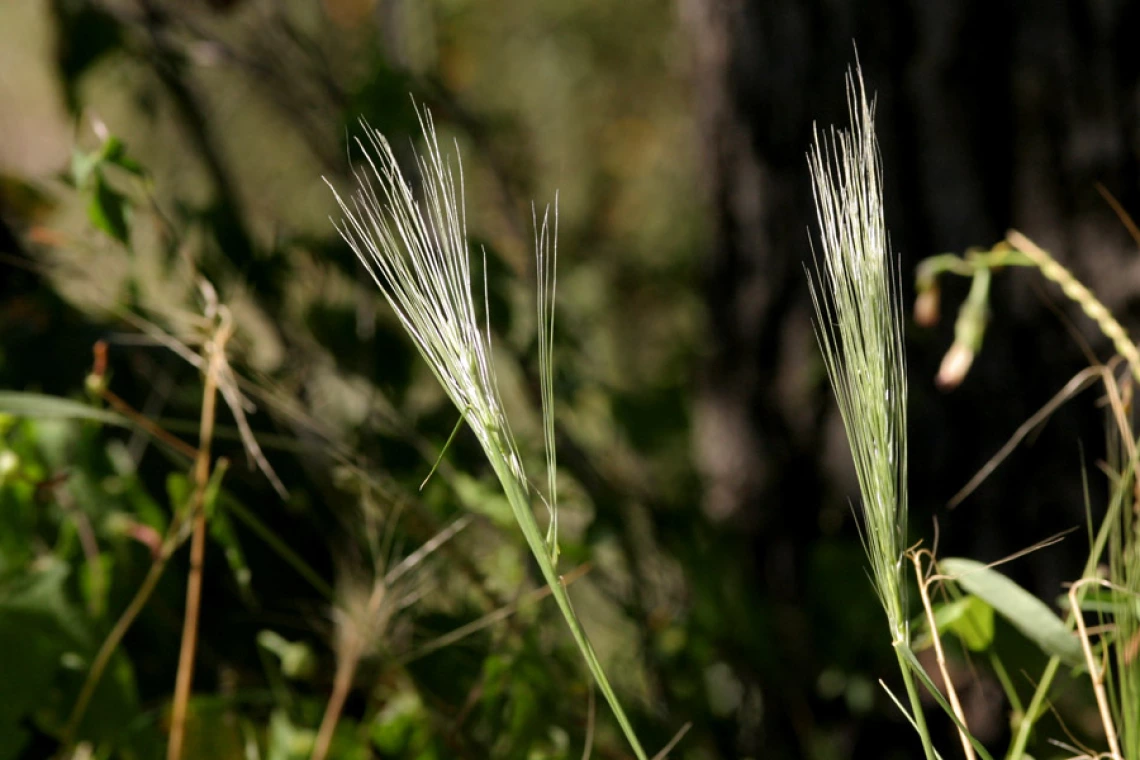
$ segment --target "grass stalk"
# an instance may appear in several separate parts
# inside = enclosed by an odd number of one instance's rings
[[[332,691],[314,742],[311,760],[326,760],[336,728],[355,677],[362,653],[361,646],[356,646],[350,651],[342,652],[338,658]]]
[[[210,451],[215,421],[219,374],[225,363],[225,346],[232,333],[232,325],[227,312],[222,311],[218,328],[205,349],[208,355],[205,374],[199,440],[194,467],[195,488],[189,509],[193,521],[190,562],[183,629],[172,709],[171,726],[167,755],[168,760],[181,760],[183,749],[186,717],[193,676],[200,610],[206,527],[205,496],[210,480]]]
[[[422,199],[418,199],[405,178],[385,137],[363,123],[367,143],[356,140],[368,166],[355,172],[358,191],[346,202],[329,183],[343,214],[343,221],[334,225],[373,278],[443,389],[478,440],[498,479],[521,532],[591,674],[609,704],[637,760],[648,758],[600,663],[558,573],[556,457],[554,443],[552,357],[557,248],[557,204],[552,221],[548,212],[534,219],[538,289],[539,346],[544,440],[546,447],[547,495],[533,491],[500,397],[491,352],[490,322],[477,320],[464,208],[462,163],[456,175],[440,149],[431,115],[426,109],[419,116],[427,150],[417,158]],[[536,501],[545,503],[550,517],[545,537],[533,512]],[[484,265],[483,310],[487,320],[488,284]]]
[[[901,649],[896,646],[894,648],[910,703],[915,727],[922,744],[925,760],[936,760],[937,756],[929,730],[927,726],[919,692],[909,665],[902,653]]]
[[[905,357],[903,348],[900,285],[884,220],[880,154],[874,127],[874,104],[869,102],[859,69],[847,76],[850,130],[832,130],[822,139],[817,131],[808,159],[816,207],[821,253],[816,256],[816,275],[808,278],[817,318],[816,333],[852,453],[862,499],[860,514],[861,537],[871,568],[872,583],[882,606],[914,715],[913,720],[927,760],[936,758],[914,679],[901,647],[909,646],[904,548],[907,537],[907,454]]]

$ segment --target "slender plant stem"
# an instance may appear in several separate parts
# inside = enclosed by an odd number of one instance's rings
[[[329,751],[334,733],[356,673],[361,654],[359,646],[353,646],[351,651],[344,654],[339,658],[332,691],[314,743],[311,760],[325,760]]]
[[[181,760],[189,696],[192,683],[200,609],[206,521],[204,511],[200,507],[195,515],[191,543],[190,568],[187,585],[186,606],[183,623],[182,639],[172,712],[171,730],[167,756],[169,760]]]
[[[1020,760],[1024,754],[1032,728],[1035,722],[1035,717],[1040,711],[1053,680],[1061,663],[1060,657],[1054,655],[1048,662],[1028,707],[1025,712],[1019,725],[1018,732],[1007,756],[1007,760]]]
[[[936,754],[925,718],[919,694],[910,669],[910,665],[904,657],[898,646],[894,647],[910,702],[916,727],[921,739],[926,760],[936,760]]]
[[[496,465],[496,470],[516,519],[579,649],[591,673],[611,708],[618,723],[638,760],[647,760],[648,756],[642,746],[611,685],[582,625],[573,609],[566,587],[555,569],[545,542],[532,511],[525,492],[504,461]]]
[[[192,684],[201,598],[206,522],[204,499],[210,478],[210,448],[215,420],[218,375],[224,361],[225,345],[231,333],[231,322],[225,318],[208,346],[209,357],[205,374],[199,442],[194,468],[195,492],[190,506],[193,522],[190,564],[182,638],[172,711],[171,727],[167,756],[168,760],[181,760],[188,703]]]

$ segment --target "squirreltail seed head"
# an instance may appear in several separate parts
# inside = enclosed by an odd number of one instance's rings
[[[387,139],[362,120],[367,142],[355,140],[367,164],[353,171],[359,187],[347,202],[327,180],[345,217],[333,224],[369,272],[451,400],[468,421],[493,464],[525,484],[526,475],[500,399],[492,360],[489,325],[477,319],[467,238],[462,165],[457,160],[458,174],[441,150],[430,112],[417,110],[425,142],[425,154],[417,156],[422,203],[405,178]]]
[[[817,131],[809,159],[819,229],[820,249],[816,254],[816,277],[809,276],[817,317],[817,335],[849,440],[862,495],[862,531],[875,585],[896,641],[906,640],[905,582],[901,557],[906,535],[906,408],[907,398],[898,271],[891,254],[883,213],[880,154],[874,128],[874,103],[869,102],[859,69],[847,77],[850,130],[828,132],[822,139]]]

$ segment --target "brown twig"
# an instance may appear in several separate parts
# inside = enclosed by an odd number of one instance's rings
[[[100,392],[100,397],[119,413],[128,418],[136,425],[154,438],[171,447],[179,453],[193,459],[197,457],[197,449],[171,434],[143,414],[135,410],[119,397],[109,390],[104,388]]]
[[[311,760],[325,760],[337,725],[350,690],[362,655],[362,647],[358,643],[349,647],[339,656],[331,695],[314,743]]]
[[[225,345],[232,333],[232,324],[227,311],[221,309],[218,328],[212,340],[205,345],[206,365],[199,441],[194,470],[195,489],[190,507],[193,523],[190,564],[182,638],[172,711],[171,727],[167,756],[168,760],[181,760],[188,703],[193,675],[201,597],[206,525],[204,498],[210,478],[210,447],[214,426],[219,373],[225,365]]]
[[[965,756],[969,760],[976,760],[976,756],[968,731],[965,715],[948,669],[929,593],[929,584],[938,578],[927,573],[922,563],[922,555],[928,555],[933,566],[935,561],[932,553],[925,550],[909,551],[909,555],[915,567],[919,591],[930,629],[939,668],[952,709],[960,724],[958,730]]]

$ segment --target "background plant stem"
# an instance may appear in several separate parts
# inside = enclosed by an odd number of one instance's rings
[[[195,490],[190,509],[193,516],[193,530],[183,632],[172,712],[171,727],[167,756],[168,760],[181,760],[188,702],[192,683],[201,597],[202,571],[204,556],[206,520],[204,498],[210,478],[210,449],[215,419],[218,373],[224,360],[225,345],[230,335],[231,324],[226,320],[221,325],[207,348],[208,354],[204,385],[199,444],[194,468]]]

